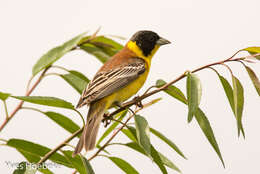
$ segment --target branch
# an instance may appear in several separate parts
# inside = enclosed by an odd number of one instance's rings
[[[135,105],[139,102],[148,97],[166,89],[171,85],[186,77],[186,72],[185,72],[175,79],[159,88],[156,89],[150,92],[145,91],[147,92],[141,96],[137,97],[130,101],[123,103],[121,107],[107,116],[105,119],[110,119],[116,114],[124,110],[129,108],[130,106]],[[89,161],[93,159],[98,156],[101,151],[104,150],[105,147],[109,145],[109,144],[114,138],[126,125],[134,116],[138,111],[142,109],[155,103],[155,100],[152,101],[148,103],[142,108],[137,109],[124,123],[120,128],[116,130],[116,131],[106,142],[99,150],[88,159]],[[47,153],[38,163],[38,164],[42,164],[44,162],[53,154],[63,147],[68,143],[75,137],[84,130],[81,128],[73,134],[63,142],[55,148]],[[222,65],[227,62],[236,61],[238,62],[244,60],[244,59],[259,55],[260,54],[255,54],[255,55],[244,57],[233,59],[234,56],[225,60],[209,64],[198,68],[190,72],[194,73],[207,68],[211,68],[211,66],[220,65]]]
[[[3,129],[7,124],[14,116],[21,108],[24,102],[25,101],[21,101],[13,111],[8,118],[7,116],[5,120],[0,127],[0,133]],[[25,96],[29,96],[38,85],[41,81],[47,71],[50,67],[47,67],[42,73],[39,77],[37,81],[35,83],[31,88],[32,89],[27,90],[26,94],[25,95]],[[30,80],[31,82],[31,79]]]

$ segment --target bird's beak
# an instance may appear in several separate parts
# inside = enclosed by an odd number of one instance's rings
[[[170,44],[171,42],[161,37],[160,36],[159,40],[157,40],[156,44],[157,44],[161,46],[161,45]]]

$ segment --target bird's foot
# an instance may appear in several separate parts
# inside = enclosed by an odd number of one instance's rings
[[[143,105],[141,99],[139,102],[139,96],[135,96],[137,97],[134,97],[135,105],[140,108],[143,108]]]
[[[111,122],[111,119],[109,117],[109,113],[104,113],[102,121],[104,124],[105,129]]]

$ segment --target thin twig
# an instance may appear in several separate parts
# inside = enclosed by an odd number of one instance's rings
[[[45,155],[38,163],[38,165],[42,164],[43,163],[51,156],[56,152],[66,145],[68,143],[75,137],[79,135],[83,130],[83,128],[80,129],[75,132],[68,138],[55,148],[54,149],[50,151],[46,154]]]
[[[20,101],[20,102],[10,115],[9,117],[5,119],[5,120],[0,127],[0,133],[3,129],[14,116],[21,108],[24,102],[25,101]],[[39,77],[38,79],[31,88],[31,89],[26,92],[25,96],[29,96],[41,81],[44,76],[44,75],[50,67],[47,67],[42,73]]]

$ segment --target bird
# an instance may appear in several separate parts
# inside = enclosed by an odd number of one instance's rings
[[[95,148],[96,139],[101,122],[106,111],[112,107],[117,106],[131,97],[136,94],[143,85],[147,78],[150,68],[152,58],[162,44],[163,45],[170,44],[171,42],[152,31],[146,30],[142,30],[135,33],[121,50],[109,59],[99,70],[88,84],[82,94],[76,107],[79,108],[85,105],[89,106],[86,123],[78,143],[72,155],[74,157],[81,152],[84,146],[87,152]]]

